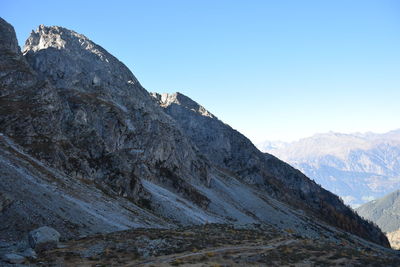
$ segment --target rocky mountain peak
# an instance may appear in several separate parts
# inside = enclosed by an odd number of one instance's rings
[[[65,49],[67,41],[71,41],[67,44],[73,45],[75,40],[72,36],[77,37],[81,40],[87,40],[87,38],[74,32],[61,27],[56,26],[52,26],[48,27],[42,24],[35,30],[37,31],[32,31],[29,37],[26,41],[24,48],[24,53],[31,50],[36,52],[37,51],[51,47],[59,49]]]
[[[151,95],[157,100],[160,105],[161,106],[165,108],[174,104],[195,112],[203,116],[209,117],[212,118],[216,118],[216,117],[202,106],[185,95],[179,92],[176,92],[171,94],[165,93],[160,94],[156,93],[152,93]]]
[[[58,87],[68,87],[75,86],[87,89],[94,86],[97,92],[100,87],[111,87],[113,92],[126,93],[121,91],[127,86],[134,85],[139,82],[127,67],[103,48],[93,42],[85,36],[74,31],[58,26],[48,26],[40,25],[36,30],[31,33],[24,46],[23,53],[34,68],[45,77],[50,79]]]
[[[20,52],[20,51],[16,37],[15,31],[13,27],[3,19],[1,17],[0,19],[0,50],[4,51],[8,51],[16,54]]]
[[[4,19],[0,18],[0,90],[0,96],[5,96],[35,85],[37,81],[35,75],[23,56],[20,50],[13,26],[6,22]]]
[[[89,51],[94,54],[98,55],[99,59],[104,61],[108,61],[107,57],[110,57],[111,55],[107,53],[104,49],[97,45],[84,35],[68,29],[58,26],[46,26],[42,24],[34,31],[32,31],[30,35],[26,41],[23,51],[24,54],[30,51],[36,52],[40,50],[49,48],[64,49],[68,50],[70,52],[76,52],[82,49],[82,48]]]

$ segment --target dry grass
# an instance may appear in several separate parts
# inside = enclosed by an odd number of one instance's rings
[[[94,236],[78,240],[73,240],[66,243],[68,247],[46,252],[40,255],[38,259],[32,263],[44,262],[49,265],[82,266],[99,266],[96,264],[104,264],[108,266],[258,266],[288,266],[303,265],[326,266],[346,264],[352,266],[364,265],[369,266],[400,266],[400,259],[394,252],[379,250],[374,250],[354,244],[347,239],[348,245],[321,240],[313,240],[293,236],[285,231],[281,232],[268,227],[257,229],[237,229],[228,225],[216,225],[212,224],[171,230],[155,229],[139,229]]]

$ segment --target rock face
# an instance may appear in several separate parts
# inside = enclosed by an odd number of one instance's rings
[[[176,120],[185,134],[193,141],[202,153],[213,163],[215,168],[228,170],[232,172],[244,182],[263,189],[274,197],[291,205],[313,213],[330,224],[362,236],[368,240],[371,234],[364,234],[356,229],[362,225],[367,228],[369,233],[373,232],[378,233],[379,230],[369,225],[350,209],[341,202],[338,197],[325,190],[300,172],[271,155],[262,153],[244,136],[219,120],[191,99],[179,93],[169,95],[152,94],[168,114]],[[381,233],[379,239],[385,239]]]
[[[398,250],[400,249],[400,229],[395,231],[394,231],[386,234],[390,243],[392,248]]]
[[[346,203],[356,207],[373,199],[382,197],[400,187],[400,164],[399,160],[400,154],[400,129],[382,134],[367,133],[363,134],[353,134],[329,133],[319,134],[290,143],[275,142],[266,142],[259,145],[261,150],[271,153],[288,162],[300,170],[320,184],[325,188],[342,197]]]
[[[99,232],[120,230],[141,226],[163,226],[168,225],[164,220],[153,216],[126,200],[119,197],[119,195],[131,196],[132,201],[142,204],[148,196],[133,172],[133,165],[126,158],[133,160],[140,157],[140,150],[135,147],[115,149],[114,153],[107,150],[105,142],[99,135],[110,137],[114,124],[120,125],[121,134],[125,132],[129,123],[124,121],[119,107],[111,103],[77,93],[76,99],[71,89],[71,103],[66,100],[67,89],[59,91],[30,66],[18,47],[14,30],[10,24],[0,19],[1,40],[0,53],[0,157],[1,174],[0,185],[1,204],[0,221],[7,226],[0,231],[0,239],[19,239],[29,231],[43,224],[55,227],[66,237]],[[83,111],[79,104],[87,103],[87,109],[92,108],[99,110],[98,116],[92,114],[93,118],[101,122],[101,132],[96,132],[93,125],[87,125],[80,120]],[[134,166],[136,171],[146,172],[147,168],[139,164]],[[143,124],[150,129],[151,123],[143,119]],[[120,136],[114,140],[118,144],[125,139]],[[140,222],[134,222],[136,217],[141,218]],[[131,143],[136,140],[131,133]],[[157,160],[156,154],[151,160]],[[142,113],[136,112],[137,117]],[[161,144],[155,143],[153,147]],[[104,115],[101,119],[100,112]]]
[[[0,49],[3,53],[18,54],[20,53],[20,48],[18,45],[14,28],[2,18],[0,18],[0,30],[2,34],[1,33],[0,40]]]
[[[139,177],[153,181],[158,180],[163,169],[170,170],[179,167],[174,173],[189,176],[206,176],[207,168],[205,163],[197,159],[192,147],[175,127],[173,122],[155,106],[147,92],[143,89],[131,72],[120,62],[102,48],[89,40],[84,36],[60,27],[48,27],[40,26],[28,39],[24,48],[24,54],[28,61],[41,78],[49,80],[58,93],[62,108],[59,118],[59,122],[64,141],[50,156],[43,156],[51,165],[77,177],[87,177],[121,195],[131,198],[137,203],[145,202],[148,196],[142,187]],[[32,150],[33,155],[41,156],[43,149],[39,151]]]
[[[39,251],[51,249],[56,248],[59,242],[60,237],[60,233],[59,233],[54,229],[50,227],[44,226],[30,232],[29,235],[29,243],[31,247],[37,251]]]
[[[150,95],[124,65],[102,48],[80,34],[64,28],[40,26],[28,39],[21,55],[18,48],[14,32],[9,24],[1,19],[0,84],[0,164],[1,170],[0,193],[15,200],[0,213],[0,220],[7,228],[0,229],[0,239],[12,239],[41,225],[49,225],[67,237],[139,227],[172,227],[183,224],[228,223],[238,224],[257,223],[268,223],[280,229],[290,229],[299,234],[315,238],[323,234],[336,241],[338,233],[345,230],[387,247],[387,240],[379,229],[362,220],[341,203],[337,197],[318,186],[301,173],[271,155],[266,155],[257,150],[248,139],[221,122],[204,108],[184,95]]]

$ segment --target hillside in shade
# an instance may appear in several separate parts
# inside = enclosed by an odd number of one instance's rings
[[[361,206],[356,209],[357,213],[363,217],[374,222],[385,232],[392,232],[400,229],[400,190],[397,190],[383,197],[369,202]]]
[[[369,202],[364,204],[356,209],[357,213],[364,218],[373,222],[377,224],[386,234],[390,242],[392,247],[398,249],[400,248],[400,190],[397,190],[383,197]]]

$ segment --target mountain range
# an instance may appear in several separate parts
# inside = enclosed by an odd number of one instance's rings
[[[28,231],[44,225],[51,226],[59,232],[64,240],[77,239],[95,235],[137,228],[160,229],[174,229],[184,226],[226,224],[244,227],[248,225],[267,225],[278,231],[285,231],[300,237],[323,240],[340,244],[344,238],[353,244],[375,249],[389,246],[388,240],[377,226],[361,218],[335,195],[321,187],[298,170],[270,154],[262,153],[244,136],[221,121],[199,104],[183,94],[160,94],[147,92],[127,67],[104,49],[83,35],[59,26],[39,26],[28,38],[21,52],[12,26],[0,18],[0,220],[2,224],[0,231],[1,247],[25,238]]]
[[[302,171],[309,177],[313,179],[327,189],[341,197],[347,204],[356,207],[373,199],[381,197],[400,188],[400,130],[395,130],[383,134],[367,133],[344,134],[332,132],[323,134],[319,134],[293,142],[288,143],[267,141],[258,145],[260,150],[271,153]]]

